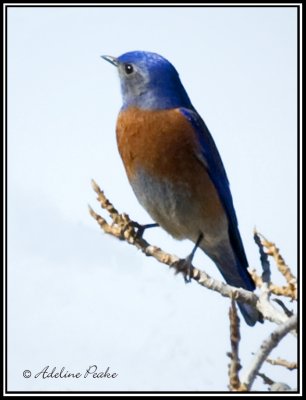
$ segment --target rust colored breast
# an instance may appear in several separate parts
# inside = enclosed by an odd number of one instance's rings
[[[169,179],[173,182],[184,180],[184,176],[189,179],[190,175],[190,169],[199,163],[196,156],[197,151],[195,135],[191,126],[178,109],[170,110],[161,110],[153,111],[131,108],[120,113],[117,122],[117,140],[119,151],[125,166],[129,179],[132,180],[140,167],[143,170],[157,178]]]
[[[225,213],[216,188],[210,177],[204,162],[200,160],[200,150],[195,133],[191,124],[185,118],[178,109],[170,110],[149,111],[139,110],[135,108],[120,112],[117,123],[117,137],[118,147],[130,182],[140,202],[157,222],[175,237],[188,237],[196,240],[200,230],[204,232],[204,236],[216,238],[220,231],[225,231],[227,225]],[[147,176],[146,183],[141,178]],[[184,231],[185,235],[178,235]]]

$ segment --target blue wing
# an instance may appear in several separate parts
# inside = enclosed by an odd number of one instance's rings
[[[248,285],[250,290],[254,290],[255,286],[247,271],[248,264],[238,227],[238,223],[229,186],[229,182],[219,153],[212,137],[207,127],[204,122],[196,111],[191,109],[180,108],[180,112],[187,118],[192,125],[195,131],[200,144],[203,160],[210,177],[216,188],[228,218],[229,224],[229,237],[242,273],[244,275],[245,281]]]

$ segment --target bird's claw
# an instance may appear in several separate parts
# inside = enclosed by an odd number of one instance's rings
[[[183,274],[184,280],[186,284],[191,282],[192,274],[193,270],[192,261],[190,258],[190,256],[189,256],[184,259],[182,259],[177,262],[176,269],[176,273],[180,273],[181,272]]]
[[[136,233],[136,237],[137,239],[141,239],[143,236],[145,230],[153,227],[157,227],[160,226],[156,223],[146,224],[142,225],[136,222],[134,222],[133,221],[132,226],[137,229]]]

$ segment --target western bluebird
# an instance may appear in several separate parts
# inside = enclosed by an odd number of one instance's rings
[[[120,79],[123,104],[118,117],[116,130],[118,147],[131,185],[139,202],[156,222],[176,239],[189,239],[198,245],[215,263],[228,284],[253,291],[256,287],[247,270],[248,264],[239,230],[227,176],[218,151],[210,132],[192,104],[173,65],[160,55],[154,53],[141,51],[133,51],[124,54],[117,58],[109,56],[101,56],[117,67]],[[237,303],[248,325],[254,325],[260,317],[256,309],[249,305]]]

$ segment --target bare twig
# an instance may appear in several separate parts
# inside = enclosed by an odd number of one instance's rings
[[[259,238],[260,243],[265,247],[266,253],[274,258],[276,264],[278,269],[284,277],[287,283],[287,288],[286,292],[293,294],[289,296],[296,300],[297,296],[297,280],[289,267],[285,262],[278,249],[274,243],[269,241],[260,233],[256,232],[256,234]]]
[[[297,317],[298,316],[294,315],[281,325],[276,328],[262,344],[259,349],[254,358],[251,364],[244,374],[243,380],[242,378],[241,381],[248,391],[250,390],[255,379],[262,365],[267,358],[269,354],[278,344],[286,334],[292,330],[296,329],[297,325]]]
[[[229,367],[229,387],[230,391],[241,391],[241,386],[238,373],[241,367],[239,356],[239,351],[240,333],[240,321],[238,316],[237,311],[236,305],[234,300],[231,300],[231,306],[229,311],[230,325],[230,333],[231,349],[231,353],[228,354],[231,360]]]
[[[288,284],[295,283],[296,283],[296,278],[291,271],[291,270],[284,260],[275,244],[275,243],[268,241],[262,234],[258,234],[261,236],[261,240],[263,245],[267,250],[267,254],[273,256],[274,259],[279,270],[285,278]]]
[[[269,377],[262,373],[258,372],[258,374],[257,375],[261,377],[263,380],[265,384],[269,385],[269,390],[273,392],[284,391],[292,391],[292,390],[289,385],[286,384],[281,382],[276,382],[269,378]]]
[[[293,390],[288,384],[281,382],[276,382],[271,385],[270,390],[272,392],[284,392],[291,391],[295,391],[297,390]]]
[[[282,300],[281,300],[277,298],[273,299],[273,301],[279,305],[284,311],[287,316],[290,317],[293,315],[293,311],[289,310]]]
[[[268,319],[277,323],[282,323],[286,321],[288,317],[286,313],[279,312],[270,302],[271,290],[271,276],[270,265],[267,254],[264,251],[264,245],[261,238],[260,234],[254,229],[254,239],[256,244],[258,245],[263,272],[261,278],[256,274],[255,278],[255,282],[258,284],[260,281],[261,292],[257,306],[258,310]]]
[[[297,368],[297,363],[295,362],[290,362],[284,359],[279,358],[275,359],[273,359],[267,358],[266,361],[267,362],[272,365],[276,365],[285,367],[290,370],[298,369]]]
[[[264,373],[258,372],[257,375],[258,376],[262,378],[264,383],[270,386],[276,382],[271,379],[266,375]]]
[[[260,258],[263,270],[261,278],[262,286],[264,283],[268,286],[270,285],[271,281],[271,276],[270,265],[267,254],[264,251],[263,245],[259,235],[255,228],[254,233],[254,240],[257,245],[258,245],[260,254]]]
[[[262,288],[260,296],[260,300],[261,304],[264,308],[269,310],[273,310],[273,307],[270,302],[270,289],[269,289],[271,281],[271,276],[270,265],[267,254],[264,251],[259,235],[258,235],[256,230],[254,230],[254,240],[257,245],[259,249],[260,254],[260,258],[262,266],[262,273],[261,278],[262,284]]]
[[[293,300],[297,300],[297,288],[291,285],[283,286],[279,286],[272,283],[270,283],[269,288],[269,290],[271,294],[280,295],[291,298]],[[258,275],[255,269],[249,271],[255,284],[258,288],[261,288],[263,284],[262,277]]]

